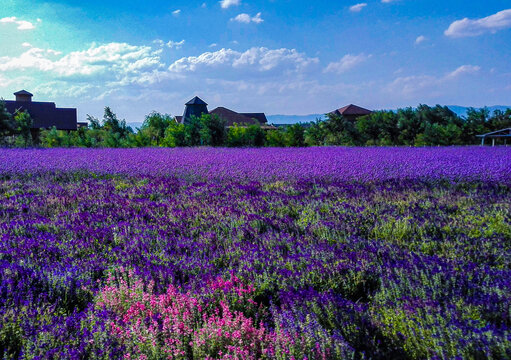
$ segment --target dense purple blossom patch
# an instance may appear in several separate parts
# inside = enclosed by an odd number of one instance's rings
[[[264,149],[2,150],[0,154],[0,358],[77,359],[135,358],[140,359],[325,359],[352,358],[395,359],[511,358],[511,151],[506,148],[473,148],[372,148]]]
[[[42,171],[62,172],[75,171],[85,171],[97,174],[117,174],[137,176],[172,176],[188,179],[217,180],[221,179],[265,181],[274,180],[303,180],[308,181],[321,179],[375,181],[394,179],[447,179],[456,181],[479,180],[488,180],[510,182],[511,152],[508,148],[471,147],[427,148],[323,148],[300,149],[295,148],[277,149],[272,148],[258,149],[216,149],[212,148],[164,149],[159,148],[119,149],[50,149],[30,150],[18,149],[0,151],[0,173],[36,174]]]

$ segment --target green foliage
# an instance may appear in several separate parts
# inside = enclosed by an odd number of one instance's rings
[[[461,137],[463,133],[462,128],[453,123],[443,125],[436,123],[432,124],[428,124],[425,129],[423,134],[418,134],[414,144],[417,146],[423,146],[438,145],[442,146],[451,145],[458,145],[462,144]]]
[[[19,321],[14,311],[8,311],[0,317],[0,358],[4,359],[15,358],[19,358],[21,352],[23,348],[23,343],[24,335],[23,330],[20,325]]]
[[[199,120],[200,130],[199,128],[200,140],[200,145],[207,146],[221,146],[224,144],[225,136],[225,121],[218,116],[219,115],[202,114]]]
[[[265,131],[259,125],[226,127],[224,121],[216,115],[204,114],[200,117],[193,117],[185,124],[178,124],[170,115],[153,112],[147,115],[142,126],[136,133],[107,106],[101,121],[91,115],[87,115],[89,126],[73,132],[67,132],[51,129],[38,132],[30,131],[31,121],[29,113],[18,113],[14,119],[6,110],[5,105],[0,100],[0,145],[59,147],[152,147],[160,146],[169,147],[204,146],[253,147],[353,146],[442,146],[479,144],[476,135],[511,127],[511,108],[505,112],[497,110],[492,114],[486,109],[469,109],[466,118],[459,117],[447,107],[420,105],[415,109],[410,107],[392,111],[378,111],[354,120],[340,116],[329,114],[326,120],[318,120],[309,124],[295,124]],[[503,140],[497,139],[497,145]]]
[[[288,126],[285,133],[286,145],[292,147],[303,147],[305,144],[305,128],[300,124],[294,124],[289,126]]]
[[[15,128],[15,124],[11,114],[6,109],[4,101],[0,98],[0,145],[4,145],[7,141],[6,137],[10,135],[14,132]]]
[[[271,147],[284,147],[287,145],[285,135],[283,131],[279,129],[275,130],[271,130],[266,133],[266,146]]]
[[[171,116],[167,114],[164,115],[157,112],[153,112],[147,115],[142,126],[137,133],[131,136],[131,141],[133,146],[139,147],[154,146],[163,146],[165,135],[166,130],[171,124],[175,122]]]
[[[305,131],[304,138],[305,144],[309,146],[318,146],[325,145],[326,130],[324,124],[321,120],[317,119],[314,123],[311,123],[309,128]]]
[[[194,116],[193,115],[185,126],[185,140],[186,146],[200,146],[201,144],[201,133],[200,131],[201,127],[201,123],[200,118]]]
[[[119,138],[126,138],[128,134],[133,133],[133,130],[127,125],[125,120],[119,120],[116,115],[108,106],[104,108],[103,124],[103,128],[111,133],[115,134],[119,134]]]
[[[95,117],[88,114],[87,115],[87,120],[89,123],[89,128],[94,130],[98,130],[101,129],[101,125],[99,120]]]
[[[172,121],[166,129],[164,138],[162,142],[162,146],[171,147],[182,147],[186,146],[186,132],[185,125]]]
[[[138,137],[134,134],[132,129],[126,124],[125,120],[119,120],[114,112],[108,107],[106,107],[103,119],[101,124],[99,120],[91,115],[86,115],[90,126],[87,128],[81,128],[76,131],[69,132],[57,130],[54,128],[47,130],[42,130],[40,136],[40,145],[44,147],[122,147],[145,146],[150,146],[150,144],[144,143],[139,140],[143,136]]]
[[[310,127],[304,135],[304,141],[311,145],[335,145],[354,146],[360,144],[360,136],[355,124],[342,116],[328,114],[328,120],[321,122],[317,122]]]
[[[25,147],[32,145],[32,136],[31,129],[33,122],[32,118],[27,111],[22,112],[18,112],[14,117],[15,124],[16,128],[16,132],[19,136],[16,139],[16,145]]]
[[[398,118],[397,114],[391,111],[381,111],[369,116],[364,116],[358,119],[356,123],[356,128],[361,136],[361,141],[367,145],[392,145],[397,143],[399,132],[397,125],[398,123]]]
[[[241,127],[236,124],[229,128],[227,132],[226,141],[226,145],[230,147],[260,147],[264,145],[265,141],[265,132],[257,125],[251,125],[247,127]]]
[[[42,133],[40,142],[41,146],[49,148],[58,147],[67,147],[69,137],[63,132],[58,130],[53,126],[51,129]]]
[[[511,110],[504,112],[496,110],[491,117],[487,109],[469,109],[466,119],[461,118],[448,108],[438,105],[431,107],[424,105],[419,105],[416,109],[410,108],[400,109],[396,112],[390,111],[377,111],[369,115],[360,117],[353,121],[343,117],[329,114],[327,120],[313,122],[305,132],[305,143],[310,146],[333,145],[339,145],[358,146],[362,145],[375,146],[434,146],[467,145],[478,143],[477,135],[505,128],[511,127]]]

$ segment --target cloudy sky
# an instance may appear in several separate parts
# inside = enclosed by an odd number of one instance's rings
[[[220,1],[164,0],[53,0],[1,0],[0,15],[0,97],[11,100],[13,91],[25,89],[35,94],[34,101],[56,101],[58,106],[78,107],[80,121],[88,114],[101,116],[103,107],[107,105],[129,122],[140,121],[152,110],[178,115],[182,113],[184,102],[198,94],[213,107],[224,106],[240,112],[264,111],[268,114],[299,114],[324,113],[352,102],[373,109],[414,106],[420,103],[474,106],[495,105],[511,105],[511,5],[509,0],[359,0],[364,2],[337,0],[224,0]]]

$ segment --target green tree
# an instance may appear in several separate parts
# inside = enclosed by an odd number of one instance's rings
[[[103,122],[102,127],[106,130],[113,134],[112,138],[127,138],[128,134],[133,133],[132,127],[127,126],[125,119],[119,120],[114,112],[107,106],[104,110]],[[118,136],[114,135],[114,134],[118,134]]]
[[[478,110],[473,108],[469,108],[467,112],[467,117],[464,123],[463,131],[462,140],[464,144],[473,144],[478,142],[476,135],[487,133],[493,130],[488,126],[488,121],[490,116],[489,111],[486,107]]]
[[[186,140],[187,136],[186,132],[185,125],[172,121],[166,129],[164,138],[162,142],[162,146],[171,147],[183,147],[188,145]]]
[[[305,134],[305,141],[306,145],[311,146],[318,146],[325,145],[326,132],[325,129],[324,122],[317,118],[315,122],[311,123],[310,127],[306,129]]]
[[[157,112],[153,112],[147,115],[141,127],[134,138],[137,146],[158,146],[162,145],[163,140],[165,137],[165,130],[169,127],[171,123],[175,122],[171,116],[166,114],[164,115]]]
[[[360,137],[361,143],[368,145],[394,145],[398,144],[398,138],[399,134],[398,125],[398,117],[396,113],[391,111],[378,111],[368,115],[358,118],[355,125]]]
[[[324,125],[326,134],[325,141],[325,145],[335,145],[354,146],[360,144],[360,137],[354,123],[345,118],[346,117],[331,114],[327,114],[328,119],[326,120]]]
[[[242,127],[235,124],[234,126],[230,127],[227,132],[226,141],[226,145],[230,147],[260,147],[264,145],[265,141],[266,135],[263,129],[258,125],[251,125],[246,127]]]
[[[266,146],[271,147],[283,147],[287,146],[286,141],[286,137],[284,131],[280,129],[276,129],[278,130],[269,130],[266,134]]]
[[[189,120],[185,126],[185,142],[187,146],[201,146],[201,131],[200,133],[201,126],[201,122],[200,117],[192,116]]]
[[[428,124],[426,125],[424,133],[418,134],[415,141],[415,146],[438,146],[459,145],[461,142],[461,137],[462,129],[455,124],[451,122],[444,125],[438,123]]]
[[[0,145],[8,144],[8,137],[14,134],[15,130],[15,123],[13,119],[11,114],[7,110],[4,101],[0,98]]]
[[[253,124],[255,125],[250,125],[246,127],[245,134],[246,142],[248,146],[253,147],[260,147],[264,146],[265,140],[265,132],[261,127],[260,125],[257,125]]]
[[[286,145],[292,147],[301,147],[305,146],[305,129],[303,125],[301,124],[294,124],[287,127],[285,133]]]
[[[16,141],[17,145],[22,146],[32,146],[32,135],[31,130],[33,123],[33,121],[30,115],[27,111],[23,112],[18,112],[14,117],[16,129],[16,133],[19,135]]]
[[[101,129],[101,125],[99,120],[95,117],[88,114],[87,115],[87,121],[89,122],[88,126],[90,129],[97,130]]]
[[[493,131],[494,131],[507,128],[511,128],[511,109],[507,109],[505,112],[500,110],[495,110],[493,114],[488,121],[488,125],[492,132]]]
[[[420,119],[417,115],[417,112],[413,108],[409,107],[404,109],[400,109],[397,111],[398,119],[399,143],[403,145],[414,145],[417,135],[424,132],[424,124],[421,123]]]
[[[234,126],[229,127],[227,131],[226,140],[226,145],[229,147],[241,147],[246,146],[245,132],[245,128],[241,127],[236,124],[234,124]]]
[[[200,145],[209,146],[221,146],[224,144],[226,131],[225,128],[225,121],[218,116],[219,115],[202,114],[200,118],[199,124],[200,128],[199,132],[200,136]]]

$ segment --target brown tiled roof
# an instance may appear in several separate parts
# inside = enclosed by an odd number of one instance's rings
[[[261,124],[265,124],[268,122],[266,117],[264,113],[241,113],[241,114],[250,118],[256,119]]]
[[[243,114],[238,113],[223,107],[219,107],[209,112],[213,115],[217,115],[226,122],[226,127],[232,126],[235,124],[242,126],[251,125],[259,125],[259,121],[253,118],[247,116]]]
[[[339,109],[335,110],[329,114],[351,116],[359,116],[368,115],[372,113],[373,112],[369,110],[352,104],[346,106]]]

